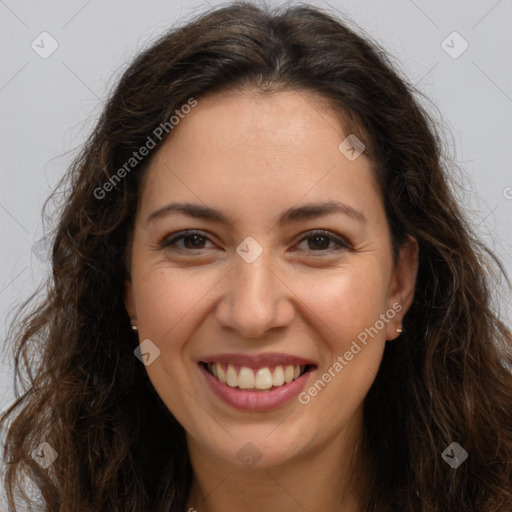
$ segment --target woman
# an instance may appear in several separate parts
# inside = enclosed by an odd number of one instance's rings
[[[86,146],[69,171],[70,190],[53,243],[51,287],[45,300],[21,322],[15,334],[17,373],[26,375],[25,392],[4,416],[6,470],[5,483],[13,509],[16,490],[33,482],[47,511],[179,511],[258,510],[404,511],[510,511],[512,507],[512,335],[491,309],[490,252],[474,238],[447,184],[448,167],[442,159],[442,144],[433,123],[380,49],[325,12],[305,5],[275,12],[242,2],[208,13],[166,35],[137,58],[122,76]]]

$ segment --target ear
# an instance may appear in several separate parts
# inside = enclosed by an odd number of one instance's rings
[[[133,325],[137,323],[137,319],[135,303],[133,289],[133,285],[131,279],[126,279],[124,283],[124,301],[125,307],[129,316]]]
[[[401,325],[402,320],[412,303],[414,296],[419,259],[419,247],[416,239],[409,235],[406,240],[401,246],[398,259],[391,278],[388,301],[388,308],[398,312],[393,320],[387,324],[386,335],[386,340],[392,340],[400,336],[397,330]]]

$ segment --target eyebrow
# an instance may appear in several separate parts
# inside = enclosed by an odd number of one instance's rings
[[[299,207],[292,207],[283,212],[277,223],[280,226],[297,221],[317,218],[321,216],[332,214],[341,214],[349,217],[361,223],[367,223],[367,219],[364,213],[354,208],[339,201],[327,201],[329,202],[307,204]],[[181,214],[200,219],[208,220],[229,225],[233,223],[222,211],[203,205],[186,202],[172,202],[151,213],[146,220],[146,224],[163,216],[173,213]]]

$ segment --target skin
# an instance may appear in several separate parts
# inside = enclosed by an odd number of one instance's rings
[[[150,163],[140,195],[131,250],[131,280],[126,283],[125,305],[142,341],[149,338],[162,352],[146,369],[159,396],[186,430],[194,478],[187,506],[201,512],[278,510],[286,512],[329,510],[357,511],[361,509],[350,483],[362,428],[362,402],[376,376],[386,342],[397,338],[401,321],[412,301],[417,268],[417,243],[411,239],[403,247],[395,265],[383,202],[373,178],[371,164],[364,154],[350,162],[337,147],[347,136],[338,116],[312,94],[292,91],[267,94],[247,89],[202,97],[195,108],[176,127]],[[364,329],[371,326],[398,301],[403,309],[305,406],[294,400],[270,412],[239,411],[223,403],[212,393],[198,367],[196,360],[206,354],[231,352],[244,353],[281,352],[311,359],[319,366],[308,378],[305,390],[330,368]],[[277,217],[287,208],[330,200],[338,200],[364,213],[366,223],[339,213],[277,225]],[[232,225],[171,213],[147,222],[148,215],[172,201],[189,201],[221,210],[232,220]],[[249,235],[264,249],[261,255],[250,265],[237,254],[236,247]],[[179,239],[174,247],[160,248],[159,243],[171,234],[191,229],[203,232],[196,250],[193,239]],[[245,466],[236,455],[249,441],[257,447],[262,458],[252,467]],[[349,247],[341,247],[323,237],[317,245],[309,232],[318,228],[348,240]]]

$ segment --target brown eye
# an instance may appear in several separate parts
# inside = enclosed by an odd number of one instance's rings
[[[200,250],[205,248],[204,245],[206,241],[209,241],[209,238],[199,232],[191,231],[179,233],[175,236],[165,239],[160,245],[161,248],[175,248],[181,250]],[[184,242],[181,244],[177,243],[182,240]]]
[[[316,231],[309,234],[301,240],[301,244],[306,242],[307,247],[298,250],[303,250],[317,252],[333,252],[331,244],[334,243],[335,247],[333,251],[337,251],[349,248],[349,244],[342,239],[326,231]]]

